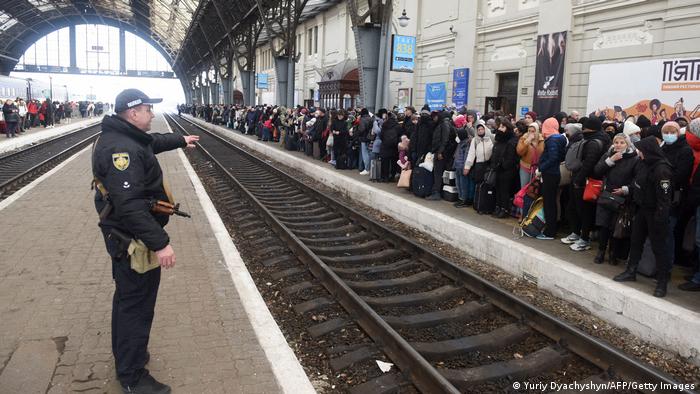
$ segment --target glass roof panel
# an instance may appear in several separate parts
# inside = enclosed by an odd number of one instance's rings
[[[12,18],[10,15],[4,12],[0,11],[0,31],[4,31],[8,29],[17,23],[17,19]]]

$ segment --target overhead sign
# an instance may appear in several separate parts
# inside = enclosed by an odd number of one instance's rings
[[[452,101],[456,107],[460,107],[466,105],[468,100],[468,88],[469,72],[469,68],[459,68],[453,70],[453,80]]]
[[[431,109],[432,110],[438,109],[444,107],[446,104],[446,82],[440,82],[438,83],[427,83],[426,86],[425,100]]]
[[[256,75],[256,87],[259,89],[268,89],[268,74],[264,73],[259,73],[257,74]]]
[[[673,58],[607,64],[591,65],[589,73],[589,84],[587,102],[588,114],[600,109],[609,120],[616,119],[622,121],[629,115],[637,116],[643,114],[655,124],[663,120],[674,120],[682,116],[689,121],[700,116],[700,58],[679,59]],[[610,89],[610,86],[623,86],[634,87],[634,89]],[[644,74],[644,79],[638,76]]]
[[[414,73],[415,63],[416,43],[416,39],[414,36],[392,35],[392,54],[390,70],[392,71],[405,72]]]

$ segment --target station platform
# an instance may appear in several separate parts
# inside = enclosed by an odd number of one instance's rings
[[[68,160],[0,203],[0,316],[0,393],[122,392],[115,378],[110,329],[113,286],[110,261],[97,222],[91,189],[90,147]],[[191,219],[173,217],[166,228],[177,256],[177,266],[163,271],[149,349],[152,361],[146,366],[156,378],[172,386],[175,393],[313,393],[313,387],[258,292],[212,203],[182,151],[178,150],[158,155],[164,174],[183,210],[191,214]],[[167,131],[168,127],[161,114],[153,122],[153,131]]]
[[[356,171],[339,171],[327,164],[311,158],[300,152],[285,151],[279,144],[258,141],[256,137],[244,135],[237,131],[214,125],[185,115],[199,124],[287,166],[297,169],[312,178],[405,224],[456,247],[471,256],[501,269],[517,277],[536,281],[538,287],[562,299],[573,302],[613,325],[627,329],[638,337],[661,347],[678,353],[696,364],[700,364],[700,337],[694,334],[700,330],[700,294],[680,291],[675,287],[681,280],[682,272],[677,272],[666,297],[661,299],[652,296],[654,281],[638,275],[638,282],[616,283],[611,278],[624,270],[624,265],[593,264],[594,251],[574,252],[557,240],[543,241],[527,238],[515,239],[513,233],[514,219],[495,219],[487,215],[480,215],[470,208],[454,208],[452,203],[421,199],[391,183],[373,183]]]
[[[36,127],[27,130],[26,133],[21,134],[14,138],[7,138],[4,134],[0,136],[0,155],[5,153],[11,151],[52,138],[83,128],[100,123],[102,119],[101,115],[100,117],[84,118],[74,118],[69,122],[65,119],[59,124],[52,128]]]

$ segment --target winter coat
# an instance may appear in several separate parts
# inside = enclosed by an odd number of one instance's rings
[[[545,139],[544,144],[544,150],[540,158],[539,157],[538,169],[542,174],[555,175],[561,175],[560,170],[560,163],[565,160],[567,140],[563,134],[554,134]]]
[[[432,137],[434,125],[430,116],[426,114],[422,114],[419,122],[412,135],[410,137],[409,152],[417,158],[420,158],[431,150]]]
[[[520,167],[528,171],[532,165],[537,165],[545,148],[545,140],[541,134],[537,134],[538,140],[536,144],[536,150],[532,143],[529,144],[525,142],[529,133],[525,133],[518,141],[516,150],[520,159]]]
[[[636,166],[639,159],[635,149],[629,149],[623,154],[621,159],[615,162],[608,159],[616,153],[612,147],[600,158],[594,169],[594,178],[599,179],[604,179],[604,189],[611,192],[615,189],[624,187],[629,192],[634,181],[634,175]]]
[[[449,111],[442,111],[439,116],[437,124],[432,134],[431,152],[436,156],[439,154],[448,155],[454,152],[447,152],[452,126]]]
[[[465,138],[460,141],[455,151],[453,165],[453,169],[459,172],[461,172],[464,167],[471,144],[472,138]]]
[[[18,108],[16,107],[14,103],[10,104],[5,103],[3,106],[2,110],[4,117],[5,122],[8,123],[18,123],[20,119],[19,120]]]
[[[594,169],[595,166],[603,155],[611,145],[610,137],[602,131],[596,131],[583,133],[584,144],[581,158],[583,165],[576,173],[572,174],[572,183],[575,187],[584,188],[588,177],[593,177]]]
[[[635,178],[633,185],[632,196],[636,205],[645,210],[654,211],[654,226],[664,229],[667,228],[671,205],[673,192],[672,180],[673,174],[671,165],[665,157],[661,148],[658,144],[655,137],[650,136],[643,139],[636,144],[637,149],[643,153],[644,160],[639,160],[636,167]]]
[[[346,119],[339,120],[336,118],[332,120],[331,127],[331,131],[334,132],[336,131],[340,133],[338,134],[333,133],[333,145],[336,150],[342,150],[347,148],[349,134]]]
[[[471,141],[464,166],[465,169],[470,169],[477,163],[483,163],[487,162],[491,159],[494,145],[490,130],[487,127],[483,137],[475,136]]]
[[[383,159],[394,159],[398,158],[398,149],[397,147],[401,133],[401,126],[393,116],[390,116],[382,125],[381,137],[377,139],[381,139],[380,156]]]
[[[700,171],[697,169],[700,165],[700,137],[697,137],[690,133],[686,133],[687,142],[693,151],[694,157],[693,169],[690,180],[690,184],[686,198],[685,204],[692,208],[695,208],[700,205]]]
[[[686,136],[681,135],[675,143],[671,144],[665,144],[662,146],[662,150],[666,158],[673,167],[673,183],[674,189],[675,191],[688,189],[687,188],[693,167],[694,158],[692,148],[687,144]]]
[[[509,130],[504,133],[497,132],[496,135],[491,158],[491,167],[499,171],[497,172],[514,172],[516,171],[519,158],[516,150],[518,139],[514,132]]]
[[[364,115],[360,117],[360,121],[356,129],[356,133],[358,140],[362,143],[368,143],[370,140],[370,135],[373,123],[373,118],[369,115]]]
[[[373,124],[371,133],[374,135],[374,138],[372,146],[372,153],[379,155],[381,151],[382,141],[381,135],[382,131],[382,127],[384,120],[380,118],[376,118]]]

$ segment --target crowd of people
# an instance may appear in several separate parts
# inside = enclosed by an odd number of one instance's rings
[[[69,122],[75,117],[87,118],[101,115],[111,109],[110,105],[99,102],[81,101],[77,102],[73,101],[57,101],[32,99],[27,101],[19,98],[2,100],[2,110],[0,114],[0,133],[5,133],[7,138],[14,138],[32,128],[36,127],[51,128],[65,120]]]
[[[181,105],[178,111],[252,135],[263,141],[279,142],[288,150],[297,150],[342,170],[355,170],[375,182],[395,182],[427,200],[442,200],[453,176],[458,200],[453,204],[460,208],[472,206],[480,213],[500,218],[516,217],[522,233],[543,241],[554,240],[563,228],[570,234],[558,240],[577,253],[598,246],[592,263],[617,265],[626,260],[625,270],[612,279],[621,282],[635,280],[638,273],[656,277],[655,297],[665,297],[672,266],[677,264],[695,267],[695,272],[679,288],[686,291],[700,291],[700,273],[697,269],[700,234],[695,217],[700,217],[700,119],[651,120],[642,115],[610,120],[602,110],[583,116],[575,111],[558,113],[543,120],[533,111],[516,121],[512,115],[495,112],[482,115],[465,107],[432,109],[426,105],[418,111],[413,107],[380,109],[373,114],[365,108],[336,109],[270,106],[201,105],[189,106]]]

